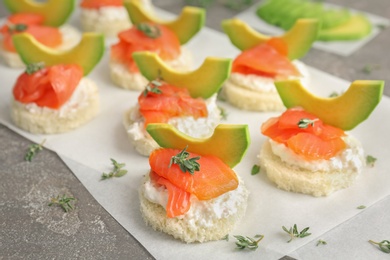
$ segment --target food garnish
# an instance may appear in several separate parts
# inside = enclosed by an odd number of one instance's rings
[[[229,241],[229,234],[227,234],[220,240],[224,240]]]
[[[371,243],[379,246],[380,250],[386,253],[390,254],[390,241],[388,240],[384,240],[380,242],[375,242],[371,240],[368,241]]]
[[[318,121],[318,119],[313,119],[313,120],[306,118],[302,118],[302,120],[301,118],[297,124],[299,128],[301,128],[305,129],[309,127],[310,126],[314,126],[315,121]]]
[[[255,175],[259,173],[260,171],[260,166],[255,164],[255,166],[254,164],[251,170],[251,175]]]
[[[377,158],[374,157],[370,155],[367,155],[366,158],[366,164],[371,167],[373,167],[377,159]]]
[[[110,160],[111,160],[114,167],[114,169],[112,172],[108,173],[103,173],[101,177],[101,180],[105,180],[114,177],[121,177],[125,175],[128,171],[124,169],[122,169],[125,165],[125,163],[119,163],[115,160],[111,158]]]
[[[320,241],[319,239],[316,245],[316,246],[323,245],[327,245],[327,242],[323,240],[320,239]]]
[[[136,25],[138,30],[143,32],[144,34],[150,38],[154,38],[153,39],[157,38],[161,36],[161,32],[158,26],[157,25],[153,25],[145,23],[140,23]]]
[[[158,87],[162,85],[162,83],[158,80],[153,80],[147,84],[143,93],[144,96],[148,96],[146,95],[150,92],[156,94],[161,94],[162,92]]]
[[[31,162],[33,158],[37,153],[43,149],[43,144],[45,143],[46,139],[45,139],[39,144],[34,144],[30,145],[28,151],[25,156],[25,160]]]
[[[26,66],[26,73],[29,75],[33,74],[38,71],[44,68],[45,67],[45,63],[43,62],[38,62],[36,63],[31,63]]]
[[[290,240],[286,242],[290,243],[295,237],[299,238],[303,238],[307,236],[311,235],[311,233],[308,233],[309,227],[304,228],[302,231],[298,232],[297,226],[298,225],[294,224],[295,225],[288,230],[285,226],[282,226],[282,229],[287,233],[290,235]]]
[[[26,24],[19,23],[15,24],[9,23],[8,25],[8,29],[10,33],[16,32],[20,32],[25,31],[28,27],[28,25]]]
[[[264,235],[255,235],[254,238],[252,238],[247,236],[243,237],[245,236],[236,235],[238,236],[234,236],[237,240],[236,242],[237,248],[241,250],[247,248],[251,250],[255,250],[258,248],[258,244],[264,237]],[[255,239],[258,238],[257,240]]]
[[[76,199],[72,197],[68,197],[64,194],[62,197],[59,196],[51,198],[51,202],[48,205],[48,206],[57,205],[61,207],[65,212],[67,212],[73,209],[74,209],[71,203],[71,201],[73,201]]]
[[[356,208],[358,209],[365,209],[367,207],[365,205],[361,205]]]
[[[172,156],[171,160],[170,161],[169,168],[173,165],[171,164],[176,164],[180,166],[181,171],[185,173],[187,171],[192,175],[193,175],[195,171],[199,171],[200,169],[200,164],[196,161],[200,159],[200,156],[195,157],[187,159],[189,157],[189,153],[185,150],[189,147],[187,145],[180,153],[175,156]]]

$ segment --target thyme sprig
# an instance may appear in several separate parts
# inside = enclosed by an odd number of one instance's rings
[[[199,155],[198,157],[189,158],[189,153],[185,150],[189,147],[187,145],[181,152],[171,158],[169,166],[170,168],[173,164],[177,164],[184,173],[188,171],[191,175],[193,175],[195,171],[199,171],[200,169],[200,164],[196,161],[200,159]]]
[[[146,86],[143,92],[143,95],[146,96],[149,94],[147,93],[162,94],[162,92],[159,88],[162,84],[159,76],[159,78],[156,79],[149,82]]]
[[[108,173],[103,173],[101,177],[101,180],[104,180],[115,177],[121,177],[125,175],[128,171],[124,169],[122,169],[125,165],[125,163],[119,163],[115,160],[111,158],[112,159],[110,159],[114,167],[114,170]]]
[[[51,201],[48,205],[48,206],[57,205],[61,207],[65,212],[67,212],[73,209],[73,207],[71,203],[71,201],[73,201],[76,199],[72,197],[68,197],[64,194],[61,198],[58,194],[58,196],[51,198]]]
[[[251,250],[256,250],[258,247],[259,242],[264,238],[264,235],[255,235],[254,238],[253,238],[246,236],[236,235],[238,236],[234,236],[237,240],[235,244],[236,244],[237,248],[241,250],[247,248]]]
[[[311,235],[311,233],[308,233],[309,227],[304,228],[303,230],[299,232],[295,223],[294,226],[289,229],[288,229],[284,226],[282,226],[282,229],[287,233],[290,235],[290,240],[286,242],[290,243],[295,237],[300,238],[302,238]]]
[[[388,240],[384,240],[380,242],[376,242],[372,240],[369,240],[370,243],[376,245],[378,245],[381,251],[385,252],[386,253],[390,254],[390,241]]]
[[[23,32],[23,31],[27,30],[28,26],[27,24],[20,23],[14,24],[10,22],[8,22],[7,25],[9,33],[19,32]]]
[[[34,144],[30,145],[26,154],[24,158],[27,161],[31,162],[33,158],[39,151],[43,150],[43,146],[46,140],[45,138],[40,144]]]
[[[309,127],[310,126],[314,126],[315,121],[317,121],[320,119],[314,119],[312,120],[307,118],[303,118],[299,120],[297,124],[299,128],[301,128],[305,129]]]
[[[140,23],[138,24],[137,25],[137,29],[142,32],[148,37],[153,39],[157,38],[161,36],[161,32],[159,27],[157,25],[153,25],[146,23]]]
[[[319,239],[316,245],[316,246],[323,245],[327,245],[327,242],[323,240],[320,239],[320,241]]]
[[[33,74],[38,71],[44,68],[45,67],[45,63],[43,62],[38,62],[36,63],[31,63],[26,66],[26,73],[29,75]]]

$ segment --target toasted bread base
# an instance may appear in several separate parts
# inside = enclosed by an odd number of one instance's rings
[[[358,175],[358,170],[338,171],[333,171],[329,172],[319,171],[314,172],[303,169],[295,168],[286,164],[277,156],[273,154],[270,142],[266,141],[263,146],[260,153],[260,162],[261,168],[265,170],[268,178],[277,185],[277,187],[284,190],[312,195],[316,197],[322,196],[326,196],[338,190],[346,188],[352,185]]]
[[[245,197],[245,203],[241,204],[236,213],[226,218],[218,220],[209,227],[200,227],[194,228],[190,226],[186,220],[179,217],[171,218],[167,218],[165,209],[160,204],[153,203],[146,199],[141,189],[139,189],[140,209],[144,220],[147,225],[151,226],[154,230],[163,232],[173,236],[174,238],[179,239],[187,243],[200,242],[204,242],[216,240],[220,240],[232,231],[237,223],[242,219],[245,214],[247,205],[247,200],[249,193],[245,187],[243,182],[241,180],[239,185],[243,185],[242,194],[240,195]],[[145,181],[150,177],[146,176],[144,180]]]

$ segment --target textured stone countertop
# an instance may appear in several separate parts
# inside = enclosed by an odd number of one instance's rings
[[[33,163],[25,162],[23,158],[27,147],[32,143],[0,124],[0,259],[154,259],[151,255],[121,226],[100,206],[56,154],[46,149],[39,154]],[[357,79],[381,79],[390,82],[390,57],[388,49],[390,45],[390,29],[387,28],[371,41],[349,57],[345,57],[314,49],[302,60],[309,65],[349,81]],[[330,2],[365,11],[384,17],[390,18],[390,6],[388,0],[330,0]],[[78,199],[76,209],[68,214],[64,213],[61,208],[47,207],[47,199],[52,194],[65,194],[71,194]],[[207,12],[207,26],[220,31],[220,20],[234,16],[236,12],[215,4]],[[170,0],[153,1],[155,5],[171,12],[178,13],[183,6],[182,1]],[[368,74],[362,69],[367,65],[372,65],[376,68]],[[7,13],[1,3],[0,8],[0,15],[4,17]],[[385,95],[390,95],[390,86],[385,86]]]

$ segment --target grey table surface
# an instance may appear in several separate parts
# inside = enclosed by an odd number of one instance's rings
[[[121,226],[94,199],[56,154],[48,150],[42,151],[32,164],[23,160],[26,148],[32,143],[0,124],[0,252],[0,259],[154,259],[138,241]],[[390,45],[390,29],[387,28],[371,41],[349,57],[345,57],[314,49],[302,60],[309,65],[339,77],[350,81],[358,79],[378,79],[385,80],[387,84],[390,79],[390,58],[387,50]],[[365,11],[388,18],[390,17],[390,5],[388,0],[374,0],[370,1],[362,0],[327,0],[333,3]],[[220,31],[220,20],[234,16],[237,12],[226,8],[221,5],[215,4],[208,9],[206,26]],[[76,210],[66,214],[59,208],[47,206],[47,199],[53,194],[65,194],[78,198]],[[178,13],[183,6],[184,1],[164,0],[152,2],[157,6],[174,13]],[[0,9],[0,17],[8,15],[1,2]],[[375,67],[369,74],[362,69],[367,65]],[[385,85],[385,94],[390,95],[390,88]]]

